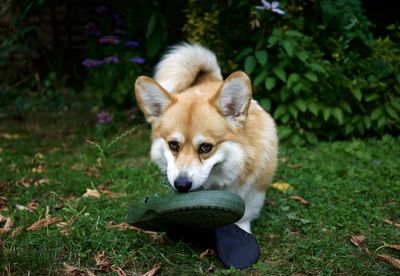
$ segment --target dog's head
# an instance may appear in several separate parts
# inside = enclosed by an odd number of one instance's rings
[[[151,152],[152,158],[166,174],[169,182],[177,191],[184,192],[202,189],[206,189],[211,185],[223,185],[217,182],[229,182],[240,174],[243,164],[243,150],[240,144],[240,133],[245,127],[245,123],[251,100],[251,82],[244,72],[234,72],[223,82],[207,82],[191,88],[178,94],[170,94],[162,86],[152,79],[147,77],[139,77],[136,82],[135,87],[137,103],[148,121],[152,126],[152,138],[153,142]]]

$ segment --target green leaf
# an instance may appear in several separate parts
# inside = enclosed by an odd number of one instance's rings
[[[267,77],[265,81],[265,87],[268,91],[272,90],[275,86],[276,82],[276,78],[272,77]]]
[[[361,101],[362,97],[362,93],[360,88],[351,88],[351,91],[354,97],[359,101]]]
[[[350,105],[346,102],[341,102],[340,105],[344,111],[345,110],[347,113],[351,114],[352,113],[352,109]]]
[[[286,83],[288,89],[290,89],[293,85],[295,83],[299,81],[300,79],[300,75],[296,73],[291,73],[287,81],[287,85]]]
[[[343,112],[340,108],[336,107],[337,108],[334,108],[332,112],[333,116],[334,117],[335,117],[339,124],[339,125],[343,124]]]
[[[268,98],[264,98],[260,100],[260,105],[267,111],[269,111],[271,108],[271,100]]]
[[[308,58],[309,58],[309,56],[308,52],[304,51],[298,51],[300,52],[296,52],[296,55],[298,59],[304,63],[306,63]]]
[[[274,73],[281,81],[286,82],[286,73],[282,68],[278,67],[274,67],[272,70]]]
[[[255,60],[254,56],[248,56],[245,60],[244,68],[246,73],[250,75],[253,71],[256,65],[256,58]]]
[[[237,61],[241,61],[243,58],[247,56],[253,52],[253,49],[249,47],[248,47],[244,49],[238,54],[238,56],[236,58]]]
[[[287,112],[287,107],[284,105],[280,104],[280,106],[279,104],[276,110],[275,109],[274,116],[272,116],[276,119],[277,119]]]
[[[288,126],[279,126],[278,129],[278,135],[280,140],[283,140],[289,137],[293,132],[292,128]]]
[[[383,113],[383,109],[382,107],[378,107],[374,109],[371,114],[371,119],[374,121],[382,117]]]
[[[308,104],[308,108],[311,113],[316,116],[318,116],[318,113],[319,109],[317,103],[313,102],[309,102]]]
[[[317,82],[318,81],[318,77],[317,76],[314,72],[310,71],[304,74],[304,76],[309,80],[313,82]]]
[[[255,55],[257,60],[263,67],[267,62],[267,54],[266,50],[260,50],[255,53]]]
[[[293,57],[294,47],[295,49],[295,43],[293,41],[287,40],[285,40],[281,42],[282,47],[284,48],[289,57]]]
[[[284,88],[282,88],[280,92],[280,94],[282,102],[284,102],[288,99],[290,95],[290,91]]]
[[[307,106],[305,101],[301,99],[297,99],[294,103],[295,105],[300,111],[305,112],[307,110]]]
[[[400,84],[400,74],[399,72],[396,76],[396,81],[397,79],[398,84]]]
[[[270,48],[274,46],[280,39],[278,36],[272,35],[270,37],[269,35],[268,42],[268,47]]]
[[[291,117],[294,117],[296,120],[298,116],[298,111],[296,107],[294,105],[290,105],[288,109],[289,109],[289,113],[293,116]]]
[[[398,113],[394,108],[387,104],[385,106],[385,110],[387,114],[391,116],[391,117],[395,119],[399,119],[399,113],[398,115],[399,111]]]
[[[146,38],[150,37],[151,33],[152,35],[153,33],[156,28],[157,22],[156,18],[156,14],[154,13],[153,13],[150,18],[147,26],[146,37]]]
[[[313,70],[315,72],[321,73],[326,75],[327,73],[327,72],[324,67],[317,63],[313,63],[309,65],[309,68]]]
[[[324,120],[327,121],[331,115],[332,111],[331,108],[327,107],[323,107],[322,109],[323,115]]]
[[[370,102],[379,98],[379,95],[376,93],[372,93],[374,94],[370,94],[366,96],[365,95],[365,100],[366,102]]]
[[[290,118],[289,114],[285,113],[287,114],[283,115],[283,118],[282,116],[280,120],[283,124],[287,124],[285,123],[289,122]]]
[[[370,117],[367,115],[363,117],[364,124],[367,129],[371,129],[370,128],[372,124]]]
[[[385,125],[387,121],[387,118],[385,117],[381,117],[378,121],[377,125],[378,129],[382,129]]]
[[[396,97],[395,99],[391,99],[390,103],[392,106],[393,107],[397,110],[400,111],[400,102]]]
[[[262,82],[264,82],[265,79],[267,75],[267,72],[265,71],[261,71],[255,78],[253,82],[254,87],[255,86],[259,86]]]

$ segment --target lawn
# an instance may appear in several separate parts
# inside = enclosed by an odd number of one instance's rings
[[[150,194],[165,194],[170,192],[162,176],[148,158],[150,144],[148,126],[140,125],[136,128],[120,119],[113,126],[102,130],[96,123],[95,114],[85,109],[76,108],[69,111],[25,114],[14,118],[3,116],[0,122],[0,245],[0,272],[5,275],[48,275],[85,273],[131,275],[141,274],[154,269],[161,275],[190,275],[214,273],[218,275],[241,274],[237,270],[224,268],[215,255],[200,256],[205,249],[198,245],[171,242],[162,234],[149,233],[129,228],[125,223],[128,208],[135,202]],[[400,169],[400,139],[384,136],[385,138],[326,143],[321,141],[317,146],[293,147],[283,144],[280,149],[280,163],[274,181],[283,183],[267,190],[267,201],[260,217],[253,225],[253,231],[261,247],[261,255],[254,267],[241,273],[248,275],[388,275],[400,272],[393,265],[383,260],[381,255],[388,255],[400,259],[400,252],[388,247],[400,243]],[[365,236],[365,240],[357,247],[349,241],[353,235]],[[43,225],[33,224],[40,220]]]

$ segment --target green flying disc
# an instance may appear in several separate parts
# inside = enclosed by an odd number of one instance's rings
[[[245,209],[245,203],[240,197],[232,193],[224,191],[198,191],[200,192],[180,193],[176,193],[164,196],[159,196],[147,197],[143,202],[135,204],[129,209],[128,214],[127,223],[138,228],[145,230],[166,232],[176,229],[192,228],[195,229],[213,229],[237,222],[243,216]]]

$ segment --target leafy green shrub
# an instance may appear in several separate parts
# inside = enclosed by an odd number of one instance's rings
[[[279,127],[279,136],[297,145],[306,142],[313,143],[319,139],[341,139],[371,135],[381,135],[385,133],[398,134],[400,129],[400,65],[399,45],[389,37],[374,39],[370,30],[371,24],[365,16],[358,0],[324,0],[316,2],[310,1],[282,1],[280,6],[249,6],[239,2],[234,6],[247,9],[247,20],[233,20],[234,14],[224,20],[232,22],[229,28],[241,33],[246,37],[233,46],[227,42],[231,40],[229,31],[223,31],[228,27],[217,25],[219,31],[228,36],[224,45],[243,49],[237,56],[235,63],[240,65],[253,79],[254,95],[265,109],[271,112]],[[214,10],[224,7],[212,6]],[[206,33],[200,37],[207,37]]]

